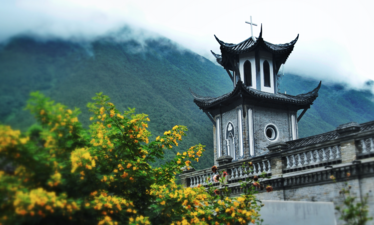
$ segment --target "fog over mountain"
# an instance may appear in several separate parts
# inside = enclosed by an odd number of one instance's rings
[[[374,91],[374,87],[365,85],[366,81],[374,80],[374,75],[371,69],[371,55],[374,50],[374,45],[370,44],[374,37],[371,27],[374,21],[373,14],[369,11],[373,5],[371,0],[348,1],[262,1],[236,1],[229,3],[217,1],[174,1],[168,0],[158,1],[112,0],[114,1],[85,0],[79,1],[67,0],[3,1],[0,8],[0,43],[6,43],[12,37],[23,34],[27,34],[45,40],[56,38],[77,42],[89,42],[111,33],[116,40],[128,40],[129,36],[117,34],[125,25],[133,28],[132,37],[140,41],[159,36],[164,36],[172,40],[180,45],[214,61],[209,50],[219,52],[219,46],[212,35],[215,34],[222,40],[233,43],[241,42],[251,35],[249,25],[244,23],[252,16],[253,22],[259,25],[253,28],[254,35],[258,35],[260,26],[262,23],[264,40],[274,43],[287,43],[300,34],[299,40],[285,67],[285,72],[298,74],[311,78],[322,79],[326,82],[339,82],[348,88]]]
[[[31,115],[23,109],[31,91],[40,91],[54,100],[71,108],[78,107],[83,111],[79,119],[87,128],[90,115],[85,105],[98,91],[108,95],[121,111],[129,107],[136,108],[138,113],[147,113],[151,119],[150,130],[155,135],[162,133],[177,124],[186,125],[189,129],[188,135],[178,149],[166,153],[166,160],[172,158],[179,149],[185,149],[197,143],[205,144],[207,151],[198,167],[212,163],[213,145],[212,123],[208,118],[194,103],[189,88],[200,95],[207,96],[219,96],[232,90],[232,84],[226,72],[218,65],[171,40],[139,29],[135,30],[127,26],[106,36],[101,36],[91,41],[70,38],[66,39],[25,35],[12,38],[0,46],[0,123],[8,124],[17,129],[26,130],[34,121]],[[360,123],[374,120],[374,95],[367,90],[359,91],[347,88],[343,84],[329,83],[324,79],[308,78],[297,73],[293,74],[286,72],[281,81],[280,90],[295,95],[310,91],[318,85],[320,79],[323,83],[318,98],[299,123],[300,138],[333,130],[340,124],[355,121]]]

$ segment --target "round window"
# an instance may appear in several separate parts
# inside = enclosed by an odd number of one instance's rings
[[[269,125],[267,125],[265,129],[265,136],[271,141],[273,141],[277,139],[278,135],[277,128],[276,129],[275,125],[271,124]]]

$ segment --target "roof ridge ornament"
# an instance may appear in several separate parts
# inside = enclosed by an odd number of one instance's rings
[[[245,21],[245,23],[250,24],[251,28],[251,36],[254,41],[256,41],[255,37],[253,35],[253,30],[252,26],[257,26],[257,24],[253,23],[252,20],[252,16],[250,16],[250,22]]]

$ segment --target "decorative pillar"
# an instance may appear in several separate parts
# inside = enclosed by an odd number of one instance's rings
[[[348,141],[342,142],[340,143],[341,155],[342,163],[349,163],[355,160],[356,158],[356,147],[355,142],[354,140],[350,140]]]
[[[297,138],[296,122],[296,118],[294,114],[291,115],[291,119],[292,135],[292,140],[296,140]]]
[[[282,155],[281,153],[288,150],[288,145],[284,142],[277,142],[272,144],[271,144],[267,147],[270,152],[269,154],[271,169],[272,176],[276,177],[277,176],[281,176],[283,173],[283,168]],[[289,166],[289,162],[288,160],[288,164]]]
[[[242,112],[240,108],[238,111],[238,121],[239,135],[238,139],[239,137],[239,157],[235,157],[238,158],[243,157],[244,154],[243,149],[243,140],[242,123]]]
[[[344,124],[343,124],[337,127],[336,130],[340,137],[346,139],[340,143],[340,147],[342,163],[346,163],[351,162],[356,159],[356,151],[357,151],[355,142],[354,137],[355,139],[355,134],[361,130],[361,126],[357,123],[356,122],[352,122]]]
[[[254,139],[253,128],[253,124],[252,109],[248,109],[248,115],[247,113],[248,121],[248,130],[249,144],[249,148],[250,156],[253,157],[254,157],[255,153],[254,152]]]
[[[221,134],[220,129],[221,131],[220,122],[220,118],[217,118],[216,121],[216,133],[217,149],[217,157],[218,159],[221,155],[221,140],[220,135],[221,137],[220,132]]]

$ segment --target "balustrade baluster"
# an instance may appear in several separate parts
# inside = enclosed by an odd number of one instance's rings
[[[291,166],[290,163],[289,156],[286,156],[287,164],[286,170],[287,168],[288,170]]]
[[[261,174],[262,171],[260,162],[257,163],[258,169],[258,174]]]
[[[316,161],[314,162],[319,163],[320,161],[320,159],[318,150],[313,151],[315,152],[316,157]]]
[[[313,151],[309,151],[311,152],[308,152],[310,156],[310,164],[313,164],[315,161],[313,155]]]
[[[323,155],[323,161],[326,161],[327,160],[326,155],[325,149],[324,148],[322,149]]]
[[[374,152],[374,147],[373,138],[370,138],[370,152]]]
[[[303,153],[304,159],[304,166],[305,166],[309,165],[308,158],[307,156],[306,158],[306,152]]]
[[[268,166],[267,174],[268,173],[272,172],[271,171],[271,165],[269,160],[267,160]]]
[[[239,168],[240,173],[239,178],[243,178],[244,177],[243,174],[243,169],[244,168],[240,167]]]
[[[302,166],[300,154],[297,154],[298,160],[298,166]]]
[[[309,157],[312,155],[310,153],[312,152],[309,151],[305,153],[306,158],[307,162],[307,165],[309,165],[313,163],[312,157]]]
[[[296,167],[296,162],[295,157],[296,156],[292,155],[292,167]]]
[[[263,170],[261,171],[266,172],[266,168],[265,161],[262,161],[263,166]]]
[[[367,153],[366,144],[364,139],[361,140],[362,149],[362,153],[365,153],[363,154]]]
[[[334,158],[333,151],[332,153],[332,149],[333,148],[329,147],[330,155],[329,160],[333,160]]]
[[[336,148],[336,157],[337,159],[341,158],[341,155],[340,152],[341,154],[340,150],[340,146],[335,146]]]
[[[299,160],[299,164],[301,164],[301,166],[305,165],[303,154],[304,153],[300,153],[298,154],[299,158],[298,156]]]

